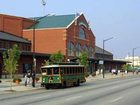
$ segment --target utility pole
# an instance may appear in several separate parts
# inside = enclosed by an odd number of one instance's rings
[[[103,72],[102,70],[103,74],[103,78],[105,78],[105,64],[104,60],[105,62],[104,52],[105,42],[114,38],[112,37],[108,38],[103,40]]]
[[[135,59],[134,61],[135,51],[136,49],[140,48],[140,47],[135,47],[135,49],[134,47],[132,51],[133,61],[133,65],[132,63],[133,67],[133,72],[134,70],[134,65]]]

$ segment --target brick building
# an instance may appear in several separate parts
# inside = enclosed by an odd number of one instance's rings
[[[6,15],[0,14],[0,53],[0,77],[3,73],[2,72],[3,59],[2,61],[2,52],[12,47],[12,45],[16,43],[20,48],[22,52],[20,59],[18,71],[20,73],[26,73],[28,69],[32,69],[33,61],[33,54],[35,54],[36,61],[37,67],[37,72],[39,72],[39,69],[41,65],[44,60],[49,58],[49,54],[56,53],[54,52],[61,51],[65,56],[65,61],[74,59],[78,57],[81,51],[85,51],[89,54],[89,58],[93,59],[95,55],[95,37],[90,28],[88,23],[85,18],[83,14],[62,15],[54,16],[56,15],[33,18],[29,18],[29,19],[21,17],[13,16]]]
[[[23,37],[24,37],[32,41],[33,43],[33,35],[35,35],[35,52],[41,53],[45,53],[50,54],[60,51],[65,55],[65,60],[74,58],[78,56],[79,56],[80,52],[84,50],[85,52],[86,50],[89,55],[89,57],[94,58],[95,46],[95,37],[90,28],[83,14],[78,14],[80,15],[71,14],[73,15],[64,15],[54,16],[56,15],[50,16],[45,16],[38,20],[38,23],[34,24],[36,25],[31,27],[28,29],[24,29],[23,32]],[[33,34],[33,28],[35,27],[35,34]]]
[[[26,70],[32,69],[33,61],[33,54],[31,50],[32,43],[28,39],[23,37],[23,29],[25,29],[29,27],[30,26],[35,23],[33,20],[20,17],[6,15],[0,14],[0,76],[1,78],[2,74],[6,74],[5,73],[3,69],[3,60],[2,55],[3,51],[5,51],[10,48],[15,44],[17,44],[19,47],[22,53],[21,54],[18,69],[18,73],[25,73],[28,71]],[[37,70],[39,70],[40,66],[41,66],[43,61],[46,59],[48,59],[48,55],[46,54],[34,53],[36,54],[37,64]]]
[[[120,68],[122,66],[121,65],[126,63],[127,62],[114,61],[113,58],[113,54],[107,51],[106,50],[103,56],[102,52],[103,52],[101,48],[100,48],[96,46],[95,48],[95,37],[88,23],[83,14],[60,15],[49,15],[41,17],[27,18],[6,15],[0,14],[0,77],[3,73],[4,75],[2,65],[3,65],[2,52],[7,50],[7,49],[12,47],[12,45],[16,43],[20,48],[22,52],[19,63],[18,72],[22,74],[27,72],[27,70],[32,70],[33,66],[33,56],[35,56],[36,60],[36,69],[38,73],[42,64],[45,59],[49,59],[50,54],[60,51],[65,55],[65,62],[69,61],[67,60],[73,61],[77,59],[77,58],[80,54],[80,52],[85,51],[88,53],[89,57],[89,69],[91,73],[96,70],[98,69],[99,61],[104,57],[106,61],[105,60],[105,65],[107,69],[115,68],[118,64]]]

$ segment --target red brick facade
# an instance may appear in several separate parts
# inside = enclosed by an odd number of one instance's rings
[[[69,58],[68,55],[68,42],[70,41],[74,43],[74,45],[75,47],[77,43],[80,43],[82,48],[85,44],[88,46],[93,47],[91,48],[95,49],[95,37],[90,28],[89,29],[88,24],[85,18],[84,19],[84,15],[80,15],[78,19],[76,21],[78,22],[74,23],[76,22],[71,23],[69,27],[63,28],[54,28],[48,29],[50,28],[42,29],[35,29],[35,52],[40,53],[45,53],[50,54],[54,53],[58,51],[61,51],[66,57],[66,59]],[[26,39],[27,38],[33,42],[33,29],[28,29],[30,30],[23,30],[23,35]],[[84,30],[86,34],[86,39],[80,39],[78,36],[80,27],[82,27]],[[87,26],[87,27],[80,24],[80,22],[85,23]],[[95,52],[95,50],[94,49],[93,56]],[[75,54],[74,52],[74,56],[76,56]],[[33,46],[32,47],[33,49]]]
[[[91,47],[94,49],[93,56],[95,52],[95,37],[90,28],[89,27],[88,23],[85,18],[83,14],[81,15],[79,15],[77,19],[72,21],[72,22],[68,27],[58,28],[49,28],[35,29],[35,53],[41,54],[37,56],[36,57],[37,68],[37,72],[39,72],[41,66],[44,60],[47,59],[46,56],[40,56],[43,54],[50,54],[60,51],[64,54],[66,59],[65,58],[66,62],[68,58],[75,58],[76,56],[76,52],[74,49],[74,54],[73,56],[69,56],[68,53],[68,46],[69,42],[72,42],[74,45],[75,50],[78,43],[81,45],[81,50],[83,49],[84,45],[87,45],[87,47]],[[19,68],[19,73],[24,73],[25,65],[26,64],[28,64],[32,66],[33,62],[33,52],[32,54],[33,48],[33,29],[25,29],[27,28],[32,25],[33,25],[34,21],[29,19],[27,19],[20,17],[4,15],[0,14],[0,31],[9,33],[11,34],[19,37],[26,38],[30,41],[31,41],[31,45],[28,47],[32,48],[27,50],[31,54],[22,54],[20,59]],[[79,38],[79,31],[81,27],[84,30],[86,37],[87,38],[83,39]],[[25,49],[22,47],[26,44],[22,43],[19,43],[20,49]],[[8,41],[7,43],[14,43],[16,42],[12,42]]]
[[[61,51],[64,55],[66,52],[66,33],[65,29],[39,29],[41,30],[36,30],[35,33],[35,52],[40,53],[44,53],[51,54],[57,52],[58,50],[62,50]],[[29,39],[33,44],[33,31],[32,29],[30,30],[25,30],[23,31],[23,35],[24,37]]]
[[[31,20],[20,17],[6,15],[0,14],[0,31],[2,31],[10,33],[15,35],[18,36],[22,37],[22,30],[32,25],[34,22]]]

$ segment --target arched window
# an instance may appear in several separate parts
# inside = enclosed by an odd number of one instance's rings
[[[93,47],[90,47],[89,50],[89,57],[93,58],[94,56],[94,51]]]
[[[74,46],[73,42],[70,41],[68,44],[68,56],[74,56]]]
[[[84,29],[82,28],[80,28],[79,33],[79,38],[82,39],[86,39],[86,35]]]
[[[87,45],[84,45],[83,47],[83,51],[87,52],[88,54],[89,50],[89,49]]]
[[[81,50],[81,45],[78,43],[76,46],[76,56],[80,56]]]

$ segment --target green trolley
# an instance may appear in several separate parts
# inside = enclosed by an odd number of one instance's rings
[[[55,64],[53,65],[43,66],[41,67],[42,75],[42,80],[41,85],[45,87],[47,89],[49,89],[51,87],[61,87],[59,86],[63,87],[74,86],[79,86],[81,82],[82,83],[86,82],[85,77],[85,70],[83,65],[65,65]]]

